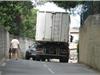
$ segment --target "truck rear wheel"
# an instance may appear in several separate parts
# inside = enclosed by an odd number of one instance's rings
[[[30,56],[29,52],[26,52],[25,59],[28,60],[30,59]]]
[[[50,59],[48,57],[47,61],[50,62]]]
[[[36,59],[38,61],[40,61],[40,56],[37,56]]]
[[[45,61],[45,58],[41,58],[41,61]]]
[[[64,62],[68,63],[68,58],[64,57],[65,58],[60,58],[60,62]]]

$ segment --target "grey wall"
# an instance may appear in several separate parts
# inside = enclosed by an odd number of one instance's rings
[[[9,54],[8,53],[11,39],[13,39],[13,36],[9,34],[7,30],[6,30],[2,27],[0,27],[0,61],[4,58],[8,58]],[[23,37],[19,37],[19,40],[21,49],[21,53],[25,54],[25,51],[29,48],[27,47],[33,44],[33,40],[29,38]]]
[[[84,24],[84,25],[81,26],[80,31],[80,35],[79,50],[79,62],[86,64],[90,66],[99,70],[100,70],[100,14],[96,14],[98,15],[92,15],[87,18]]]
[[[0,27],[0,60],[2,60],[2,57],[3,59],[6,54],[6,50],[7,52],[9,39],[8,37],[9,33],[2,27]]]

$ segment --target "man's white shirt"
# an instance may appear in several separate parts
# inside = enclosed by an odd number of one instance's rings
[[[12,39],[11,43],[11,45],[12,43],[11,48],[18,48],[19,41],[16,39]]]

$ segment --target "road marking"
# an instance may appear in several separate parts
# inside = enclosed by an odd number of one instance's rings
[[[49,71],[53,74],[54,74],[54,70],[53,72],[52,69],[48,68]]]
[[[6,63],[4,63],[0,65],[4,67],[5,65],[6,67]]]
[[[50,69],[46,63],[43,64],[45,68],[46,67],[53,75],[55,73],[51,68]]]

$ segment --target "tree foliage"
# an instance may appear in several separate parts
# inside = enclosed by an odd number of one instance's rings
[[[52,1],[55,3],[59,6],[64,8],[67,9],[73,8],[77,5],[79,4],[83,4],[85,2],[83,1]]]
[[[36,26],[36,10],[34,9],[31,1],[1,1],[0,4],[0,25],[2,25],[12,34],[20,36],[25,36],[29,37],[34,38],[34,33],[35,35],[34,28],[35,24]]]

